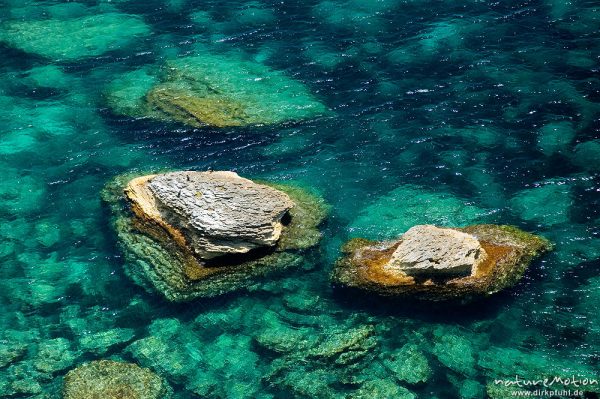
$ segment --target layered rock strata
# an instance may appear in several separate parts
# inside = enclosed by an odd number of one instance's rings
[[[259,184],[230,172],[202,172],[187,171],[142,176],[133,178],[121,177],[108,184],[103,197],[111,206],[115,215],[115,226],[127,259],[126,270],[133,279],[148,289],[158,291],[173,302],[217,295],[252,284],[260,276],[272,271],[279,270],[301,263],[302,257],[299,251],[315,245],[320,237],[318,226],[325,216],[325,205],[321,199],[303,190],[292,186]]]

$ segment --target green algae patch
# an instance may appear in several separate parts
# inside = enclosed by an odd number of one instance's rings
[[[245,59],[238,54],[222,55],[205,54],[197,56],[181,58],[169,61],[159,70],[150,73],[148,68],[131,72],[109,85],[107,92],[107,101],[115,112],[134,117],[145,116],[150,118],[175,121],[193,127],[215,126],[224,127],[273,124],[314,118],[328,113],[326,107],[313,96],[303,84],[263,64]]]
[[[331,278],[335,286],[354,288],[372,292],[385,296],[407,297],[423,300],[438,301],[455,300],[466,302],[494,294],[517,283],[531,262],[536,258],[553,249],[552,244],[544,238],[523,231],[513,226],[482,224],[453,229],[471,235],[478,240],[486,255],[485,259],[468,275],[463,277],[428,278],[414,277],[400,271],[386,268],[396,249],[402,241],[402,237],[398,241],[380,242],[361,239],[350,240],[343,248],[344,255],[336,262]]]
[[[165,399],[171,397],[171,389],[161,378],[148,369],[142,368],[135,364],[105,360],[99,360],[82,365],[71,371],[65,377],[63,399]]]
[[[331,208],[318,193],[310,189],[288,183],[282,184],[263,182],[263,183],[286,193],[296,205],[288,212],[293,222],[288,225],[285,232],[281,237],[278,243],[278,248],[283,250],[294,249],[306,249],[317,245],[322,235],[319,229],[320,224],[324,221]]]
[[[170,301],[185,301],[200,297],[212,297],[250,286],[270,274],[299,266],[303,261],[302,251],[316,245],[321,237],[319,226],[326,216],[327,208],[322,198],[301,188],[284,184],[270,184],[275,188],[279,189],[289,195],[295,205],[289,210],[289,217],[278,241],[272,251],[255,255],[251,254],[245,259],[217,259],[215,264],[198,260],[193,254],[182,250],[180,244],[175,241],[168,231],[132,213],[123,191],[130,180],[139,174],[134,173],[116,177],[103,189],[102,198],[110,207],[113,213],[113,224],[126,259],[125,271],[135,282],[150,291],[160,293]]]
[[[72,61],[80,58],[98,56],[108,51],[122,49],[133,43],[136,38],[149,34],[150,29],[140,18],[118,13],[106,13],[75,18],[63,19],[52,19],[33,21],[17,21],[9,22],[4,25],[4,33],[0,35],[0,40],[23,51],[36,54],[59,61]]]

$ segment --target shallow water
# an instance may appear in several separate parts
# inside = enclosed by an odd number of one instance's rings
[[[496,378],[552,376],[597,378],[600,361],[600,206],[600,9],[594,1],[521,1],[504,3],[400,0],[279,2],[101,1],[70,2],[7,0],[0,7],[0,166],[0,263],[0,394],[4,397],[58,397],[64,374],[79,363],[100,358],[124,359],[151,368],[171,384],[177,398],[338,397],[503,398],[489,387]],[[310,253],[302,268],[223,297],[174,306],[138,287],[123,272],[123,261],[99,193],[109,179],[124,172],[206,168],[236,171],[245,177],[294,182],[318,190],[332,207],[320,246]],[[521,284],[491,299],[465,308],[449,309],[334,293],[327,280],[342,243],[350,237],[393,238],[418,222],[461,226],[476,222],[510,223],[545,236],[555,243],[555,251],[532,265]],[[112,84],[130,72],[187,56],[217,55],[231,52],[295,79],[331,111],[316,118],[261,127],[191,128],[181,124],[117,114],[106,99]],[[345,363],[335,356],[352,339],[358,340],[353,350],[367,353]]]

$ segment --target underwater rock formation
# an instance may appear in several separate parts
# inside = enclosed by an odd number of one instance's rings
[[[363,237],[369,239],[390,240],[404,233],[413,226],[423,224],[430,224],[440,226],[462,226],[481,223],[487,221],[490,210],[479,207],[446,191],[432,191],[425,187],[409,184],[405,184],[380,197],[359,212],[355,219],[351,222],[349,230],[352,238]],[[383,224],[386,229],[380,229]]]
[[[63,395],[64,399],[89,399],[93,398],[114,399],[162,399],[170,397],[171,389],[161,378],[149,370],[142,368],[135,364],[105,360],[91,362],[78,367],[68,373],[65,377]]]
[[[136,38],[147,35],[151,30],[140,18],[124,14],[111,12],[66,19],[50,19],[34,21],[10,21],[4,27],[4,33],[0,33],[0,40],[24,51],[37,54],[58,61],[72,61],[80,58],[98,56],[108,51],[121,49],[133,43]]]
[[[332,277],[333,283],[337,285],[370,291],[383,295],[409,297],[426,300],[470,299],[474,297],[491,295],[516,283],[534,258],[550,250],[552,245],[545,239],[522,231],[511,226],[481,224],[460,228],[439,228],[432,226],[415,226],[398,240],[391,242],[376,242],[363,239],[351,239],[344,247],[345,254],[336,264]],[[466,246],[460,247],[461,242]]]
[[[146,117],[154,119],[175,121],[194,127],[214,126],[221,127],[272,124],[313,118],[327,113],[326,107],[317,100],[302,83],[288,77],[281,72],[273,70],[262,64],[244,59],[238,55],[219,56],[207,53],[200,56],[183,58],[170,61],[159,71],[146,67],[129,73],[109,86],[107,92],[107,101],[115,112],[134,117]]]
[[[148,289],[160,291],[168,300],[178,301],[215,296],[251,284],[257,277],[269,272],[297,265],[303,260],[298,251],[315,245],[321,236],[317,227],[325,217],[326,207],[321,199],[299,188],[283,185],[258,184],[231,172],[205,172],[183,171],[137,177],[132,179],[125,176],[116,179],[106,187],[103,196],[113,209],[119,241],[127,257],[126,271],[134,280]]]

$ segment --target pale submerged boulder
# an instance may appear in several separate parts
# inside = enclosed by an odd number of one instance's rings
[[[211,127],[232,127],[254,125],[276,124],[315,118],[329,113],[328,109],[315,97],[303,83],[265,65],[248,59],[240,54],[234,53],[216,55],[205,49],[196,56],[179,58],[167,61],[164,65],[154,68],[147,66],[136,71],[129,72],[109,85],[106,92],[106,98],[109,106],[117,113],[133,117],[146,117],[152,119],[177,122],[194,128]]]
[[[32,53],[58,61],[71,61],[81,58],[99,56],[108,51],[123,49],[133,43],[136,39],[150,33],[150,29],[140,18],[120,13],[110,12],[83,16],[75,18],[30,20],[22,21],[16,20],[10,21],[4,25],[4,33],[0,33],[0,40],[25,52]]]

